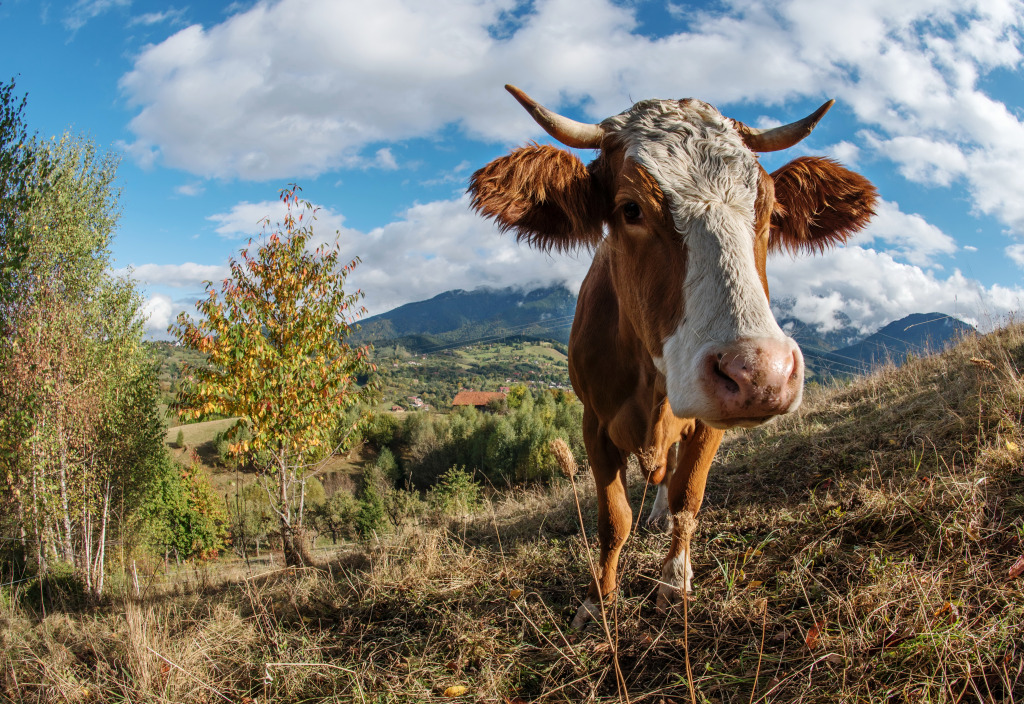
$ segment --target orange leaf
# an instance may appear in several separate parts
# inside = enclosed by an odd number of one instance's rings
[[[817,644],[820,636],[826,625],[827,621],[823,619],[814,624],[808,631],[805,639],[805,643],[809,649],[813,650]]]
[[[1024,572],[1024,555],[1021,555],[1011,567],[1009,571],[1009,577],[1012,578],[1020,577]]]

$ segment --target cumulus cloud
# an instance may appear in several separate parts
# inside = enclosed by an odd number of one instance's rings
[[[854,238],[853,243],[866,244],[874,242],[889,246],[885,251],[891,255],[901,257],[912,264],[923,266],[934,265],[936,255],[951,254],[958,250],[955,240],[918,214],[907,214],[900,211],[898,204],[881,199],[876,207],[876,215],[865,230]]]
[[[195,197],[201,195],[205,192],[205,188],[202,182],[195,181],[177,186],[174,190],[176,194],[188,197]]]
[[[806,0],[732,0],[707,9],[678,12],[686,28],[663,36],[644,34],[631,5],[604,0],[451,0],[440,13],[435,6],[403,0],[384,0],[369,5],[351,0],[282,0],[245,7],[214,27],[193,25],[142,51],[120,85],[137,112],[130,126],[136,137],[129,152],[207,177],[269,178],[312,175],[347,166],[394,168],[398,165],[383,144],[432,134],[455,122],[473,137],[512,142],[537,133],[536,126],[501,94],[502,83],[517,79],[537,98],[556,107],[575,106],[597,120],[619,111],[634,97],[695,95],[722,106],[750,101],[775,106],[790,100],[836,95],[866,128],[858,143],[842,142],[833,151],[856,158],[860,149],[894,163],[905,178],[941,187],[961,180],[972,195],[974,208],[1024,233],[1024,170],[1024,125],[1004,104],[984,93],[983,78],[994,70],[1020,67],[1023,8],[1017,0],[871,0],[840,4]]]
[[[179,288],[192,288],[201,287],[204,281],[220,281],[230,273],[227,265],[204,265],[191,262],[182,264],[148,264],[116,270],[114,274],[123,275],[130,275],[135,279],[147,286],[167,286]]]
[[[995,285],[988,288],[956,271],[944,278],[915,266],[899,262],[887,253],[859,246],[847,246],[816,257],[773,257],[768,264],[768,278],[773,297],[794,300],[793,315],[826,331],[840,326],[836,313],[843,313],[864,333],[871,333],[893,320],[915,312],[944,312],[987,330],[1020,308],[1024,300],[1024,288]]]
[[[773,257],[768,264],[769,283],[774,298],[795,299],[794,316],[828,330],[837,326],[836,312],[844,312],[863,332],[872,332],[885,324],[910,313],[939,310],[983,326],[1018,309],[1024,299],[1024,288],[986,287],[956,270],[944,277],[913,264],[897,261],[897,257],[926,260],[954,249],[953,240],[918,215],[902,213],[896,204],[882,201],[878,221],[853,244],[819,256]],[[371,316],[405,303],[425,299],[447,290],[460,288],[530,286],[562,282],[576,292],[590,266],[591,256],[586,250],[573,255],[548,255],[516,243],[513,236],[499,234],[493,224],[471,212],[467,196],[414,205],[390,223],[366,232],[344,227],[344,215],[323,209],[324,223],[318,220],[313,227],[317,235],[310,246],[333,240],[338,229],[343,257],[359,256],[362,260],[348,282],[366,292],[365,304]],[[229,212],[248,211],[253,204],[244,203]],[[265,214],[274,203],[259,204]]]
[[[425,299],[451,289],[474,289],[480,286],[502,287],[513,286],[529,287],[562,282],[577,291],[590,263],[590,254],[553,256],[541,253],[516,243],[514,237],[500,235],[492,225],[470,211],[467,197],[415,205],[400,214],[399,219],[365,233],[343,228],[341,236],[342,250],[345,257],[359,255],[362,261],[352,274],[350,283],[366,292],[364,303],[371,315],[381,313],[407,302]]]
[[[1012,244],[1006,248],[1005,252],[1010,259],[1020,267],[1024,269],[1024,244]]]
[[[167,328],[185,306],[178,306],[169,296],[162,294],[153,294],[148,297],[143,306],[142,315],[145,321],[144,328],[148,336],[157,339],[168,339]]]
[[[256,238],[263,234],[266,227],[276,229],[284,220],[287,210],[286,205],[279,200],[251,203],[246,201],[234,205],[229,211],[208,216],[207,219],[218,224],[214,231],[226,239],[235,239]],[[328,208],[319,208],[309,214],[315,216],[315,233],[329,232],[332,236],[335,231],[344,229],[344,217]],[[306,210],[300,213],[306,218]]]

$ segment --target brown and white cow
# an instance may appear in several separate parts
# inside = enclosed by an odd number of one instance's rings
[[[514,150],[474,173],[469,187],[474,208],[534,247],[549,251],[596,247],[593,262],[581,288],[569,346],[569,376],[584,407],[583,434],[598,493],[600,568],[573,623],[578,627],[596,613],[601,596],[615,593],[618,556],[631,528],[632,513],[625,486],[627,455],[637,454],[643,474],[659,487],[650,522],[670,515],[673,540],[662,570],[657,604],[665,608],[691,588],[690,541],[704,493],[707,473],[726,428],[755,426],[798,408],[802,398],[803,360],[799,346],[780,329],[769,307],[765,259],[769,251],[821,251],[864,227],[872,215],[877,191],[867,179],[826,158],[801,157],[769,175],[761,166],[756,153],[788,148],[806,137],[832,104],[831,100],[799,123],[759,131],[730,119],[700,100],[646,100],[596,125],[579,123],[551,112],[511,85],[506,87],[546,131],[566,146],[601,150],[588,166],[566,150],[535,144]]]

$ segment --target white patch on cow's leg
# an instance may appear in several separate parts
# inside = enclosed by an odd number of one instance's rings
[[[654,529],[658,528],[667,529],[669,524],[669,516],[670,516],[667,485],[669,481],[669,476],[666,476],[662,483],[658,485],[656,496],[646,523],[649,528]]]
[[[600,606],[592,597],[587,597],[583,603],[579,608],[571,624],[572,630],[582,630],[591,620],[600,619]]]
[[[658,588],[657,607],[662,613],[681,601],[692,589],[693,572],[690,557],[690,542],[697,525],[696,518],[692,512],[684,510],[672,515],[672,542],[669,555],[663,565],[661,582]]]

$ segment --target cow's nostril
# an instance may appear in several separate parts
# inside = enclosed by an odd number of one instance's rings
[[[722,370],[720,366],[714,364],[714,374],[720,379],[723,386],[726,391],[732,394],[739,393],[740,389],[739,384],[732,378]]]

